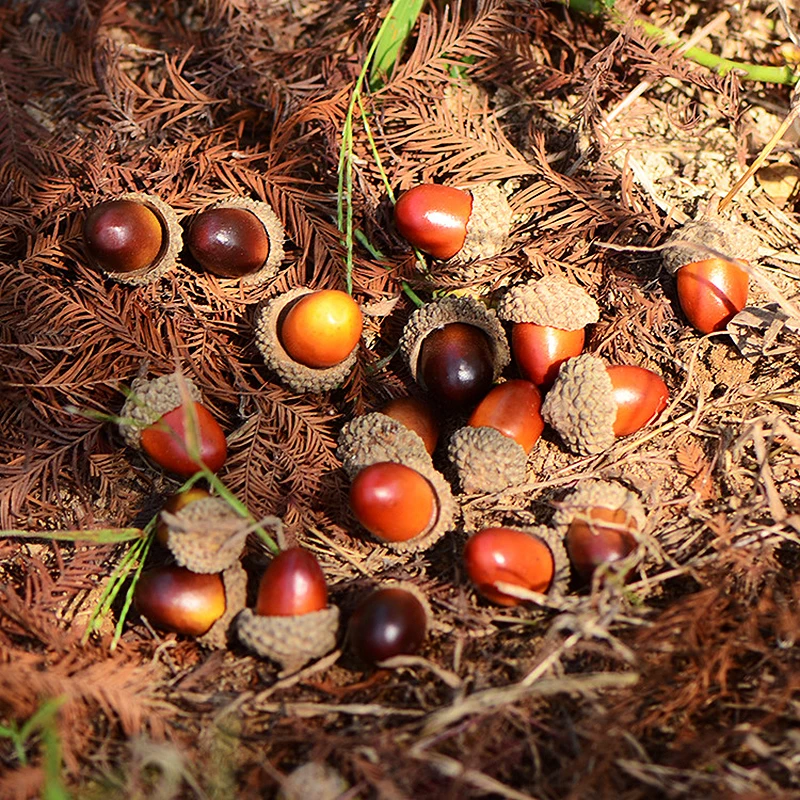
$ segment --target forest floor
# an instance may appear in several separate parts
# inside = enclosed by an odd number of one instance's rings
[[[352,122],[352,220],[358,235],[349,268],[337,220],[341,145],[354,86],[389,4],[374,1],[250,0],[17,0],[0,8],[0,528],[0,798],[271,798],[295,766],[318,760],[341,772],[351,798],[784,798],[800,796],[800,421],[800,210],[797,206],[799,125],[793,124],[723,212],[758,235],[748,303],[762,310],[763,324],[704,336],[687,324],[659,247],[672,232],[726,195],[792,110],[793,87],[741,69],[721,75],[650,36],[635,20],[646,19],[708,53],[791,76],[800,54],[776,2],[623,4],[603,19],[560,4],[492,0],[426,3],[395,70],[361,94],[374,150],[357,107]],[[601,309],[585,347],[608,362],[645,366],[662,376],[671,393],[667,409],[653,424],[593,456],[575,456],[548,428],[529,457],[527,483],[512,493],[457,496],[464,522],[424,553],[397,553],[373,541],[353,520],[335,440],[345,421],[418,388],[396,348],[414,302],[455,291],[493,301],[508,285],[553,273],[590,291]],[[343,647],[291,676],[237,644],[210,651],[188,636],[157,632],[131,609],[115,637],[126,591],[100,618],[91,616],[132,542],[102,540],[99,529],[142,529],[180,484],[126,445],[112,422],[134,377],[179,371],[192,379],[228,437],[229,457],[218,477],[256,519],[280,516],[286,539],[315,553],[345,619],[371,585],[410,581],[428,596],[434,619],[419,656],[394,669],[366,669]],[[475,594],[460,559],[468,533],[484,524],[547,524],[566,494],[586,479],[616,480],[638,496],[646,509],[645,556],[628,583],[572,589],[560,599],[501,609]],[[213,277],[183,255],[169,274],[142,288],[111,281],[87,264],[81,233],[87,207],[124,192],[147,192],[170,204],[183,222],[221,196],[245,196],[270,203],[286,229],[285,257],[275,279],[253,289]],[[346,288],[348,274],[366,322],[356,366],[340,389],[297,395],[268,370],[253,342],[257,304],[296,286]],[[424,270],[391,225],[391,206],[375,153],[395,194],[425,180],[467,187],[494,180],[509,188],[514,220],[507,248],[465,273],[433,260]],[[252,535],[243,560],[254,588],[269,553]],[[87,531],[70,542],[56,531]]]

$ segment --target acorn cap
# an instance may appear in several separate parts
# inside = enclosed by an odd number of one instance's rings
[[[288,616],[264,616],[256,614],[248,607],[242,610],[236,621],[237,634],[241,642],[251,650],[280,664],[285,673],[295,672],[310,661],[324,656],[335,648],[339,622],[339,608],[333,605],[325,609],[300,615]]]
[[[363,467],[384,461],[398,461],[416,469],[418,464],[432,465],[432,461],[421,438],[414,432],[405,427],[401,422],[380,412],[372,412],[352,418],[343,426],[338,439],[337,453],[349,478],[353,478]]]
[[[567,360],[561,366],[555,382],[546,395],[541,410],[544,419],[554,428],[570,451],[582,455],[589,455],[601,452],[613,444],[615,438],[613,429],[617,410],[611,379],[602,360],[591,354],[583,354]]]
[[[239,562],[235,562],[223,572],[221,576],[223,581],[226,600],[226,608],[224,613],[211,627],[208,631],[196,639],[200,644],[211,649],[222,649],[227,648],[233,621],[246,606],[247,574]]]
[[[285,255],[284,247],[285,231],[279,218],[270,205],[263,201],[259,201],[246,197],[231,195],[215,202],[201,209],[198,213],[221,208],[241,208],[254,214],[264,226],[269,244],[269,249],[266,261],[258,270],[238,278],[224,278],[217,276],[217,280],[224,286],[228,285],[257,286],[267,282],[275,276]]]
[[[454,528],[458,513],[458,505],[452,494],[451,487],[442,474],[435,469],[420,437],[407,430],[401,423],[377,411],[354,418],[344,426],[340,435],[337,453],[350,480],[362,469],[372,464],[388,462],[399,463],[418,471],[431,485],[436,495],[438,512],[435,522],[430,528],[412,539],[397,542],[381,541],[384,546],[396,552],[414,552],[427,549],[446,533]]]
[[[513,215],[506,193],[498,182],[489,182],[468,187],[461,187],[472,195],[472,208],[466,227],[466,235],[464,243],[460,250],[445,263],[452,264],[463,264],[480,259],[490,259],[502,252],[508,246]]]
[[[134,286],[140,286],[155,282],[176,266],[178,256],[183,246],[183,232],[174,209],[158,197],[149,194],[130,192],[107,199],[132,201],[142,204],[155,214],[160,223],[162,231],[162,244],[155,261],[148,267],[130,272],[114,272],[106,270],[92,260],[93,265],[110,278],[118,282]]]
[[[335,800],[342,795],[350,788],[349,784],[337,770],[324,763],[316,762],[308,762],[292,771],[284,781],[277,795],[277,800]]]
[[[557,275],[548,275],[539,280],[519,284],[510,288],[500,300],[497,307],[498,316],[504,320],[515,323],[525,322],[570,331],[582,329],[587,325],[599,321],[599,308],[594,299],[581,287]]]
[[[139,377],[133,380],[129,394],[120,412],[120,416],[124,421],[119,423],[119,430],[127,445],[136,449],[141,449],[141,431],[156,422],[165,414],[182,405],[187,391],[191,401],[202,402],[202,395],[192,380],[177,372],[151,379]]]
[[[527,454],[519,443],[494,428],[465,426],[455,431],[449,440],[448,449],[448,456],[454,468],[461,491],[470,494],[497,492],[509,487],[524,484],[526,477]]]
[[[312,368],[293,360],[281,344],[278,327],[283,310],[296,299],[314,291],[306,287],[297,287],[262,304],[256,313],[255,322],[255,341],[268,367],[276,373],[282,382],[294,391],[300,393],[318,393],[336,388],[343,383],[355,364],[358,348],[358,343],[343,361],[328,368]]]
[[[742,260],[748,262],[753,260],[758,256],[759,238],[754,230],[739,220],[731,220],[715,215],[711,216],[707,215],[698,220],[688,222],[672,232],[666,243],[667,246],[663,252],[663,263],[668,272],[673,275],[682,267],[688,264],[715,257],[714,253],[709,252],[705,248],[717,251],[723,256],[732,261]]]
[[[561,537],[565,535],[575,517],[595,508],[624,511],[635,525],[629,529],[632,536],[638,541],[644,528],[646,515],[638,496],[618,483],[599,480],[585,480],[578,484],[573,492],[560,501],[552,519],[552,525]]]
[[[238,560],[243,550],[248,533],[248,523],[236,513],[224,499],[217,497],[198,499],[176,513],[161,511],[161,517],[167,526],[167,546],[178,564],[196,573],[216,573],[222,571]]]
[[[433,331],[441,328],[450,323],[459,322],[472,325],[487,334],[492,352],[494,365],[494,381],[498,378],[510,361],[510,350],[505,332],[495,312],[476,299],[468,296],[457,296],[448,295],[431,301],[414,311],[404,327],[400,342],[401,351],[415,380],[417,379],[417,372],[420,350],[426,336]]]

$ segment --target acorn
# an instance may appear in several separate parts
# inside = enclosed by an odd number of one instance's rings
[[[126,193],[112,199],[103,201],[90,208],[84,220],[83,235],[85,250],[91,265],[116,281],[135,286],[140,286],[157,281],[174,267],[182,247],[182,230],[174,210],[157,196],[139,193]]]
[[[275,372],[283,383],[298,393],[317,393],[336,388],[342,384],[355,365],[362,327],[362,316],[357,304],[346,293],[333,290],[316,291],[305,287],[298,287],[268,301],[260,306],[255,319],[255,341],[268,367]]]
[[[356,608],[349,620],[347,639],[350,648],[361,661],[369,665],[375,665],[399,655],[413,655],[419,650],[425,639],[432,615],[427,599],[415,585],[404,582],[392,582],[383,585],[365,597]]]
[[[631,559],[641,555],[641,539],[645,523],[645,512],[639,498],[619,483],[596,480],[587,480],[582,482],[559,503],[552,520],[553,527],[563,538],[570,561],[577,576],[583,581],[590,581],[595,571],[600,567],[611,568],[618,562],[625,560],[629,569],[634,568]]]
[[[746,306],[749,288],[748,265],[758,254],[758,236],[751,228],[737,220],[729,220],[708,211],[701,219],[687,223],[673,232],[668,240],[663,259],[666,270],[676,278],[679,303],[688,321],[701,333],[723,331],[732,318]]]
[[[229,196],[210,205],[200,211],[193,217],[186,235],[186,244],[193,257],[203,269],[221,278],[238,281],[245,286],[254,286],[267,282],[275,276],[284,256],[284,229],[278,217],[268,203],[237,196]]]
[[[419,398],[411,396],[401,396],[390,400],[381,407],[378,412],[395,419],[402,423],[407,429],[417,434],[422,440],[429,455],[433,455],[439,439],[440,426],[436,415],[430,404]]]
[[[295,672],[311,660],[320,658],[335,649],[339,620],[339,609],[334,605],[329,606],[325,577],[314,555],[301,547],[294,547],[280,553],[273,559],[261,579],[255,610],[245,608],[237,619],[237,633],[243,644],[258,654],[279,663],[286,673]]]
[[[525,602],[520,598],[502,591],[495,586],[499,582],[508,583],[533,592],[556,595],[565,591],[568,582],[569,564],[561,537],[546,526],[536,526],[531,528],[502,526],[485,528],[472,534],[466,543],[463,554],[463,562],[468,575],[480,594],[493,603],[505,606],[515,606]]]
[[[554,381],[561,363],[567,359],[579,355],[582,351],[585,339],[585,327],[599,319],[599,306],[584,289],[557,275],[548,275],[541,279],[520,284],[510,288],[497,304],[498,318],[512,323],[511,336],[511,349],[520,374],[538,386],[549,387]]]
[[[128,446],[144,451],[154,462],[167,471],[183,477],[190,477],[204,465],[214,473],[222,467],[227,456],[227,445],[224,433],[219,424],[201,402],[201,392],[190,379],[177,372],[152,379],[137,377],[132,383],[130,393],[120,412],[119,429]],[[199,441],[193,443],[195,422]],[[190,453],[196,448],[199,455],[199,462]]]
[[[166,530],[166,546],[173,555],[177,563],[197,573],[220,573],[238,560],[242,553],[248,533],[248,523],[238,515],[224,499],[210,496],[195,500],[173,513],[162,509],[161,518]]]
[[[376,412],[356,417],[344,425],[339,437],[337,453],[349,478],[354,481],[365,468],[372,465],[389,463],[402,466],[416,473],[412,480],[422,493],[429,489],[434,494],[434,511],[428,519],[432,522],[418,533],[406,539],[379,538],[389,548],[396,551],[417,551],[427,549],[455,525],[458,508],[450,487],[444,476],[435,469],[421,439],[396,420]]]
[[[446,296],[432,301],[415,310],[404,327],[400,343],[401,351],[415,380],[428,392],[434,401],[448,408],[464,408],[473,405],[482,398],[510,361],[510,354],[505,333],[494,311],[471,297]]]
[[[207,490],[197,485],[194,485],[188,489],[174,494],[168,497],[161,509],[162,513],[164,510],[170,514],[174,514],[197,500],[209,498],[212,495]],[[169,531],[167,524],[163,519],[160,519],[156,527],[156,539],[162,546],[167,547]]]
[[[668,390],[662,379],[655,373],[642,367],[623,365],[606,366],[601,359],[591,354],[584,354],[568,360],[562,364],[555,382],[547,394],[542,406],[543,418],[553,427],[570,450],[581,455],[589,455],[601,452],[612,445],[616,436],[629,435],[653,421],[665,409],[668,398]]]
[[[226,646],[229,624],[245,605],[246,573],[237,562],[223,573],[199,574],[177,565],[169,565],[153,568],[143,572],[136,584],[134,592],[134,603],[138,611],[156,628],[197,637],[200,643],[210,648],[222,648]]]
[[[398,199],[394,209],[394,220],[398,233],[418,249],[440,260],[448,261],[452,264],[464,264],[480,259],[490,259],[502,252],[508,245],[513,213],[507,198],[507,193],[499,183],[491,182],[464,189],[435,184],[421,184],[406,191]]]

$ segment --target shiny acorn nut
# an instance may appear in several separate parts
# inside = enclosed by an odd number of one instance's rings
[[[195,501],[208,498],[212,495],[203,487],[193,486],[184,491],[172,495],[167,499],[162,507],[162,511],[166,511],[173,514],[177,513]],[[162,545],[166,546],[169,532],[168,526],[165,521],[161,520],[157,523],[156,532],[156,538]]]
[[[306,614],[324,609],[328,606],[328,595],[325,577],[314,554],[300,547],[293,547],[278,554],[271,562],[261,579],[255,610],[256,614],[264,616],[293,616]]]
[[[522,530],[504,527],[495,527],[481,530],[470,537],[464,549],[463,560],[467,573],[479,592],[491,602],[505,606],[515,606],[523,601],[496,588],[495,583],[500,582],[512,584],[534,592],[547,593],[553,581],[556,567],[553,553],[543,540]]]
[[[364,467],[354,478],[351,484],[349,496],[351,509],[361,525],[377,538],[385,542],[404,542],[421,536],[435,525],[438,514],[438,505],[436,493],[430,482],[421,474],[410,467],[394,462],[380,462]]]
[[[134,591],[134,603],[138,611],[156,628],[196,636],[206,634],[215,622],[222,617],[226,609],[225,588],[220,574],[197,574],[177,565],[169,565],[148,570],[141,575]]]
[[[553,383],[563,362],[581,353],[585,342],[585,329],[567,330],[525,322],[514,324],[511,331],[511,346],[515,361],[522,376],[539,386],[548,387]]]
[[[204,269],[221,277],[237,278],[255,271],[264,264],[269,253],[269,238],[264,227],[255,215],[243,208],[223,207],[205,210],[195,217],[187,233],[186,243],[193,257]]]
[[[431,406],[421,399],[411,396],[402,396],[389,401],[379,409],[379,412],[400,422],[409,430],[417,434],[422,440],[428,453],[432,456],[438,442],[440,425]]]
[[[749,277],[743,262],[736,263],[718,258],[710,258],[686,264],[677,271],[676,280],[678,297],[682,310],[693,327],[702,333],[708,333],[725,330],[727,325],[734,316],[744,308],[747,302],[749,286]]]
[[[489,339],[483,331],[469,324],[454,322],[428,334],[420,350],[418,372],[423,386],[438,403],[461,408],[473,404],[489,390],[493,380],[493,359]]]
[[[542,397],[539,391],[533,383],[527,380],[513,379],[494,387],[483,399],[475,409],[469,419],[468,424],[473,427],[490,427],[516,441],[529,454],[544,429],[544,420],[541,414]]]
[[[374,665],[399,655],[413,655],[419,650],[426,636],[430,611],[423,596],[409,586],[405,588],[399,585],[379,589],[364,598],[351,616],[348,626],[348,641],[351,649],[360,660],[367,664]]]
[[[361,310],[355,300],[345,292],[337,290],[319,290],[304,295],[296,300],[287,310],[280,325],[279,336],[282,345],[290,357],[300,363],[312,368],[329,368],[344,361],[356,347],[361,337],[363,322]]]
[[[398,233],[416,248],[438,259],[446,260],[456,255],[464,244],[467,233],[467,225],[472,209],[473,200],[469,192],[449,186],[433,184],[421,184],[401,194],[394,208],[394,221]]]
[[[645,368],[629,365],[613,365],[607,367],[607,372],[611,380],[616,411],[613,426],[614,435],[618,437],[628,435],[639,430],[657,418],[666,407],[669,393],[665,383],[657,374]]]

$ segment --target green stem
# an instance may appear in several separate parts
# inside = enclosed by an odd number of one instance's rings
[[[686,58],[712,70],[722,77],[732,71],[736,72],[742,80],[789,85],[794,85],[800,76],[789,66],[765,66],[730,60],[709,52],[698,47],[689,47],[682,53]],[[613,23],[622,24],[626,19],[615,8],[615,0],[562,0],[570,9],[595,16],[608,14]],[[679,48],[685,44],[680,38],[660,28],[647,20],[635,19],[632,23],[639,27],[649,36],[659,41],[664,47]]]

